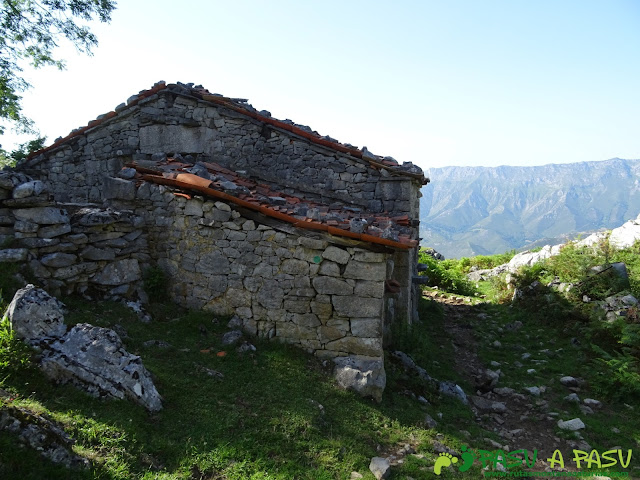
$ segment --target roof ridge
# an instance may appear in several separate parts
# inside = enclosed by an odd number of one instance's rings
[[[272,118],[270,113],[265,110],[259,111],[249,104],[247,99],[232,98],[211,92],[200,85],[194,87],[193,84],[168,84],[162,80],[154,84],[150,89],[141,91],[136,95],[129,97],[126,104],[120,104],[114,110],[102,115],[91,121],[85,126],[74,130],[64,137],[56,139],[53,144],[30,154],[28,160],[60,146],[75,137],[113,118],[123,111],[137,105],[140,101],[164,90],[168,90],[179,95],[193,97],[206,102],[218,104],[254,119],[282,129],[299,136],[319,145],[353,157],[359,158],[369,163],[373,168],[387,170],[393,175],[407,176],[419,180],[424,184],[428,183],[421,169],[410,162],[404,162],[402,166],[392,157],[382,157],[371,153],[365,145],[360,149],[352,145],[341,143],[327,135],[322,136],[307,126],[297,124],[290,120],[281,120]]]

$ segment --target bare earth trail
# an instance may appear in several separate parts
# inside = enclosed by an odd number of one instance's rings
[[[502,375],[495,384],[490,386],[486,370],[499,371],[501,366],[486,365],[478,355],[478,344],[481,338],[478,328],[492,319],[463,297],[448,297],[433,291],[426,291],[424,296],[438,302],[444,310],[444,330],[450,334],[454,352],[455,369],[476,391],[467,391],[476,422],[488,434],[483,438],[470,438],[470,448],[494,451],[499,450],[506,452],[526,449],[530,460],[537,449],[537,459],[534,467],[526,470],[549,471],[547,459],[552,457],[554,450],[560,450],[566,456],[575,448],[588,451],[592,448],[582,440],[560,438],[556,434],[559,415],[551,408],[544,392],[539,396],[534,396],[523,390],[509,389],[509,379]],[[502,344],[501,348],[510,349],[515,346]],[[556,465],[554,471],[562,470]],[[518,354],[514,350],[514,361]]]

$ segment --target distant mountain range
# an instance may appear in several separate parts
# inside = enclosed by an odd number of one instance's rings
[[[570,237],[616,227],[640,214],[640,160],[627,160],[615,158],[606,161],[524,167],[505,166],[495,167],[451,167],[433,168],[426,172],[432,182],[422,189],[420,234],[423,246],[433,247],[447,258],[458,258],[463,256],[488,255],[545,243],[559,243]]]

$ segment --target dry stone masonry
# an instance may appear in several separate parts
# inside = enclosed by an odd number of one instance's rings
[[[40,280],[45,288],[54,295],[62,293],[98,294],[109,297],[126,297],[140,293],[141,265],[149,262],[147,236],[140,228],[139,220],[129,212],[122,212],[87,204],[62,204],[51,201],[43,184],[24,175],[15,173],[0,172],[0,189],[8,198],[0,202],[0,262],[26,262],[34,276]],[[25,189],[25,185],[38,187]]]
[[[268,111],[257,111],[243,99],[233,99],[212,93],[200,86],[159,83],[30,157],[14,172],[0,175],[0,233],[12,241],[11,248],[0,249],[0,261],[28,261],[37,277],[53,292],[99,293],[111,297],[134,297],[142,294],[139,287],[141,270],[158,265],[168,277],[171,299],[185,306],[239,317],[247,333],[295,344],[321,357],[339,361],[336,373],[346,386],[379,400],[385,383],[383,347],[393,321],[412,321],[417,318],[417,254],[420,187],[428,182],[418,167],[345,144],[289,120],[274,120]]]

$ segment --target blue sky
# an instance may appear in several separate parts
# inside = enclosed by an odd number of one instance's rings
[[[531,165],[640,157],[640,2],[635,0],[579,1],[466,0],[416,1],[210,1],[120,0],[110,25],[93,25],[100,42],[92,57],[82,56],[63,44],[57,53],[68,61],[66,72],[50,68],[24,72],[34,88],[24,94],[24,109],[50,141],[68,133],[159,80],[193,82],[225,96],[248,98],[255,108],[269,110],[277,118],[289,118],[335,138],[402,161],[412,161],[425,169],[448,165]],[[5,149],[18,140],[9,130],[0,140]]]

